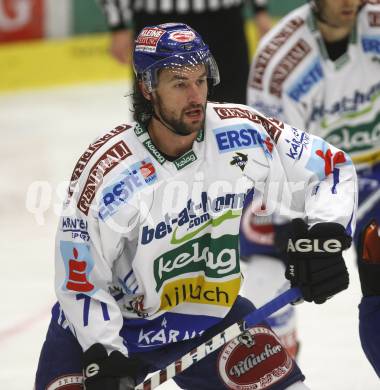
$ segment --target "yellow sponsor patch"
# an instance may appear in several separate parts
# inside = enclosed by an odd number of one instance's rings
[[[182,279],[167,283],[163,289],[161,297],[161,303],[160,310],[166,311],[185,302],[203,304],[209,304],[228,307],[232,306],[239,292],[241,280],[240,277],[227,281],[222,281],[212,282],[205,280],[204,276],[197,276],[199,277]]]

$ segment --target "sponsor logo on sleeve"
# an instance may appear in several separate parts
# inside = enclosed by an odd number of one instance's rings
[[[310,46],[304,39],[300,39],[285,55],[278,64],[273,71],[270,82],[269,92],[274,95],[280,98],[282,94],[282,87],[286,79],[287,79],[297,66],[308,54],[311,50]]]
[[[63,217],[61,221],[61,231],[64,232],[70,232],[71,234],[71,238],[74,239],[79,238],[85,241],[88,241],[90,237],[89,238],[88,227],[88,222],[81,218],[80,218]]]
[[[228,343],[223,347],[218,357],[218,367],[220,377],[229,389],[237,390],[246,389],[258,389],[263,390],[271,387],[282,380],[290,374],[294,366],[293,361],[277,337],[269,328],[262,326],[257,326],[247,330],[239,336]]]
[[[163,29],[155,27],[145,27],[141,32],[136,39],[136,43],[135,50],[141,52],[156,52],[158,42],[161,37],[165,32]]]
[[[130,150],[124,141],[120,141],[108,149],[96,162],[91,169],[77,205],[79,209],[86,215],[88,215],[89,209],[99,187],[103,181],[103,178],[123,160],[132,154]]]
[[[303,152],[307,149],[310,142],[310,137],[307,133],[296,128],[292,127],[293,137],[289,139],[290,138],[286,138],[285,140],[289,145],[290,146],[289,151],[285,154],[289,157],[294,160],[299,160],[302,156]]]
[[[254,64],[253,73],[252,71],[253,76],[249,83],[251,87],[256,89],[263,90],[263,80],[265,71],[269,63],[274,56],[277,52],[292,35],[304,24],[304,20],[298,16],[297,18],[290,20],[271,40],[259,53],[257,58]]]
[[[242,109],[238,107],[213,107],[219,117],[223,120],[225,119],[240,118],[247,119],[254,123],[258,124],[263,126],[266,131],[276,144],[281,134],[281,130],[284,129],[284,124],[280,121],[276,119],[272,118],[267,118],[254,114],[251,110]]]
[[[315,173],[320,180],[322,180],[329,175],[333,174],[333,185],[330,191],[334,194],[338,193],[337,192],[337,187],[340,181],[340,166],[348,164],[352,164],[351,160],[348,155],[341,151],[338,151],[334,153],[331,150],[329,145],[324,141],[316,138],[313,142],[311,155],[307,164],[306,168]]]
[[[94,262],[90,253],[89,246],[84,244],[67,241],[60,241],[60,252],[64,263],[66,276],[62,288],[64,290],[68,290],[83,293],[89,293],[93,294],[95,291],[94,285],[89,280],[89,276],[94,266]]]
[[[69,197],[71,197],[74,191],[76,185],[81,175],[87,164],[94,154],[106,143],[114,137],[125,131],[131,127],[127,125],[122,125],[117,127],[100,138],[90,145],[86,151],[82,155],[79,159],[73,171],[70,182],[68,193]]]
[[[309,92],[315,84],[319,82],[324,76],[322,67],[319,58],[312,63],[312,64],[299,78],[289,89],[287,93],[292,99],[298,102],[300,98]]]
[[[115,182],[103,190],[102,195],[102,201],[99,210],[99,217],[103,220],[114,214],[121,205],[128,203],[137,192],[157,181],[157,175],[156,170],[150,158],[148,156],[147,158],[132,165],[120,174],[120,179]]]

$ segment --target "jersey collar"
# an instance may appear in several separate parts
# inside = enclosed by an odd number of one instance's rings
[[[197,155],[193,149],[190,150],[173,161],[171,162],[167,160],[154,144],[151,139],[148,132],[147,127],[137,121],[134,130],[135,134],[139,139],[142,144],[147,150],[155,159],[159,164],[163,165],[167,162],[173,164],[178,171],[184,168],[198,159]],[[204,129],[201,129],[196,138],[196,142],[200,143],[204,141]]]

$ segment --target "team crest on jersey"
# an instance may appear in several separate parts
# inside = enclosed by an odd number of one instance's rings
[[[274,333],[268,328],[264,326],[257,326],[247,330],[238,337],[229,342],[221,351],[218,358],[218,364],[219,374],[222,380],[229,389],[238,390],[262,390],[268,388],[284,379],[292,370],[294,366],[293,361]]]
[[[232,161],[230,161],[230,165],[239,167],[242,170],[240,171],[244,171],[244,169],[248,161],[248,156],[245,154],[238,152],[237,151],[233,157],[232,156]]]

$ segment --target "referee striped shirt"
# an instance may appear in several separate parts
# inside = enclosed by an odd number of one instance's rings
[[[144,12],[149,14],[160,13],[171,13],[184,14],[191,13],[214,12],[220,10],[224,10],[241,5],[246,1],[244,0],[98,0],[103,9],[106,16],[108,25],[111,30],[116,30],[132,26],[133,16],[133,12]],[[267,0],[251,0],[255,13],[266,10],[267,4]]]

